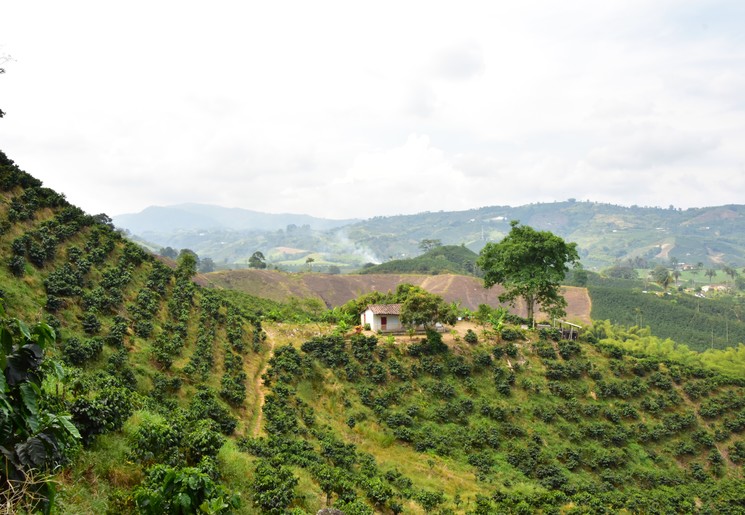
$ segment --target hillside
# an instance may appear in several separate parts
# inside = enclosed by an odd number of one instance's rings
[[[745,325],[740,319],[743,301],[735,297],[701,298],[688,294],[675,292],[667,295],[655,290],[643,293],[643,281],[602,278],[590,272],[587,287],[563,286],[563,293],[568,302],[567,320],[587,325],[593,320],[609,320],[616,324],[649,326],[656,336],[671,339],[698,351],[714,348],[725,349],[745,342]],[[271,270],[240,270],[236,271],[220,271],[200,276],[200,282],[204,285],[240,291],[258,297],[287,301],[294,297],[301,299],[313,299],[330,308],[340,306],[364,293],[394,291],[399,284],[406,283],[414,284],[472,311],[477,310],[479,304],[499,305],[498,295],[503,291],[500,286],[484,289],[482,280],[471,276],[452,274],[431,275],[390,273],[330,275],[315,273],[292,274]],[[527,315],[524,307],[519,304],[509,310],[521,316]]]
[[[702,298],[689,294],[677,292],[664,294],[656,291],[647,292],[640,289],[618,288],[603,286],[589,286],[588,290],[592,300],[592,317],[597,320],[611,320],[615,323],[629,326],[636,325],[651,327],[655,335],[684,343],[694,350],[701,351],[711,348],[722,349],[745,342],[745,324],[742,320],[743,299],[731,296],[716,298]]]
[[[398,274],[331,275],[316,273],[290,274],[273,270],[215,271],[203,276],[205,283],[215,287],[240,291],[255,296],[281,301],[294,297],[319,299],[328,307],[337,307],[365,293],[376,291],[385,292],[394,291],[399,284],[406,283],[414,284],[443,297],[446,301],[459,303],[465,308],[475,311],[480,304],[499,306],[498,296],[503,291],[499,285],[485,290],[482,280],[476,277],[451,274],[434,275]],[[567,319],[586,324],[590,322],[590,300],[585,288],[566,286],[564,290],[568,302]],[[524,317],[528,311],[519,303],[512,311]]]
[[[551,331],[528,331],[512,325],[460,323],[440,335],[388,336],[363,333],[355,335],[304,313],[305,323],[291,322],[268,301],[195,285],[195,260],[186,253],[173,269],[122,237],[105,216],[89,216],[0,155],[0,287],[6,308],[0,326],[2,377],[0,385],[1,508],[10,513],[40,508],[33,498],[45,494],[43,475],[24,476],[30,466],[49,471],[57,485],[52,513],[313,513],[331,504],[348,514],[397,513],[579,513],[616,512],[737,513],[745,502],[742,464],[745,460],[745,349],[694,354],[642,331],[622,331],[606,323],[592,323],[577,342],[561,340]],[[399,276],[433,291],[462,280],[464,297],[482,298],[471,276]],[[343,277],[303,273],[281,293],[310,288],[352,292],[356,286],[333,282]],[[392,274],[358,276],[381,290],[393,289]],[[261,271],[266,291],[280,288],[275,272]]]
[[[45,354],[60,365],[55,376],[48,376],[32,402],[28,388],[22,392],[25,408],[18,408],[13,428],[8,426],[8,407],[19,401],[12,386],[27,376],[16,371],[26,349],[39,349],[30,343],[13,352],[6,337],[23,343],[25,325],[3,318],[3,347],[0,352],[7,382],[0,383],[0,445],[5,456],[2,470],[17,478],[25,464],[55,468],[65,464],[65,474],[57,474],[56,513],[133,513],[137,494],[154,499],[163,494],[151,489],[156,474],[169,473],[173,479],[200,482],[206,490],[194,493],[193,501],[247,488],[246,474],[233,468],[250,468],[249,461],[231,448],[231,438],[254,431],[261,394],[255,380],[263,367],[268,347],[260,319],[232,305],[214,292],[201,290],[191,281],[194,264],[185,259],[174,271],[121,236],[104,217],[89,216],[13,164],[0,152],[0,288],[7,315],[32,325],[44,321],[56,334]],[[60,437],[78,432],[83,447],[61,454]],[[1,471],[3,512],[14,512],[4,475]],[[56,421],[66,418],[74,425],[75,430]],[[16,500],[33,501],[29,491]],[[56,370],[50,361],[40,370]],[[26,418],[28,426],[17,424]]]
[[[464,246],[452,245],[439,245],[427,251],[423,254],[409,259],[396,259],[374,266],[365,266],[359,273],[366,274],[382,274],[386,273],[405,274],[439,274],[448,273],[468,275],[478,275],[479,271],[476,262],[478,255]]]
[[[440,240],[443,245],[464,245],[476,253],[489,241],[499,241],[509,230],[509,221],[516,219],[539,230],[548,230],[569,241],[577,243],[583,265],[588,269],[601,269],[628,259],[649,263],[655,261],[668,263],[671,257],[686,263],[702,263],[707,267],[725,265],[741,267],[745,262],[745,205],[733,205],[681,210],[672,208],[626,207],[590,202],[567,201],[516,206],[493,206],[454,212],[443,211],[373,218],[325,230],[311,224],[284,226],[240,226],[240,217],[218,229],[213,227],[160,229],[160,220],[146,217],[131,225],[127,218],[116,217],[117,226],[127,229],[158,247],[189,248],[227,268],[246,266],[248,257],[257,250],[262,251],[272,264],[291,271],[302,270],[306,257],[314,257],[317,266],[337,266],[343,271],[359,270],[366,262],[380,263],[421,255],[420,242],[427,239]],[[283,247],[297,250],[291,257],[275,250]]]
[[[724,380],[699,369],[626,354],[621,348],[597,339],[601,334],[588,334],[591,344],[537,338],[514,330],[499,337],[492,333],[471,346],[458,337],[446,344],[435,334],[416,340],[360,334],[348,339],[332,335],[277,349],[268,372],[272,410],[266,413],[267,435],[242,441],[241,447],[267,464],[281,465],[279,483],[291,490],[293,474],[314,493],[310,496],[357,514],[365,506],[351,494],[357,484],[378,512],[541,513],[594,513],[598,511],[656,513],[737,513],[745,495],[741,464],[745,418],[742,381]]]

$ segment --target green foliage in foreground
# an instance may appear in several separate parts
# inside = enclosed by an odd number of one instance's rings
[[[247,364],[265,350],[265,336],[260,317],[191,282],[196,262],[185,255],[174,271],[121,236],[105,215],[89,216],[24,172],[0,153],[0,256],[0,289],[16,317],[45,321],[30,328],[16,320],[3,321],[0,339],[0,449],[3,508],[10,510],[15,498],[39,500],[17,506],[19,511],[49,508],[55,490],[54,510],[61,513],[135,513],[226,513],[236,508],[238,499],[222,482],[225,465],[217,461],[218,452],[238,426],[238,414],[246,411]]]
[[[238,497],[227,492],[208,475],[196,468],[189,468],[177,469],[170,467],[159,465],[150,469],[145,483],[135,491],[136,506],[141,513],[149,515],[202,513],[215,515],[229,513],[240,505]]]
[[[44,390],[44,382],[49,375],[52,381],[61,381],[63,374],[59,363],[44,360],[45,349],[54,343],[55,334],[51,327],[42,323],[28,327],[23,321],[16,319],[5,319],[5,311],[0,300],[0,390],[0,490],[6,493],[1,497],[3,511],[43,510],[46,514],[52,507],[54,492],[53,481],[43,478],[72,458],[81,438],[79,432],[57,398]]]

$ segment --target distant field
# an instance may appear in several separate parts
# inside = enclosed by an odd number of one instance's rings
[[[715,275],[710,278],[705,275],[705,270],[688,270],[682,271],[676,285],[688,288],[693,288],[713,284],[732,284],[732,278],[719,269],[715,269]],[[636,269],[639,279],[644,280],[650,275],[651,269]]]

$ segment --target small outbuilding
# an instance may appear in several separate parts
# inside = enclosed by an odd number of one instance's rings
[[[372,331],[400,331],[404,329],[400,319],[401,309],[402,304],[370,304],[361,315],[361,325],[369,324]]]

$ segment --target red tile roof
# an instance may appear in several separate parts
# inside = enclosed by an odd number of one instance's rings
[[[401,315],[401,308],[402,304],[373,304],[366,307],[373,312],[373,314],[380,315]]]

